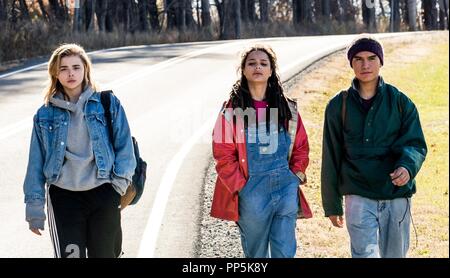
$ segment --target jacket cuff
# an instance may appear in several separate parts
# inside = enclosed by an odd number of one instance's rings
[[[112,183],[115,190],[122,196],[124,195],[128,187],[131,183],[130,180],[113,175],[111,182]]]
[[[30,228],[36,228],[43,229],[44,227],[44,223],[46,219],[46,217],[44,209],[44,205],[39,202],[28,202],[30,203],[26,203],[26,221],[30,223],[29,224]]]
[[[395,164],[395,169],[400,168],[398,167],[402,167],[406,169],[407,170],[410,177],[410,180],[413,180],[415,178],[415,174],[414,176],[411,170],[407,165],[401,163],[396,165]]]
[[[32,203],[34,205],[40,205],[44,206],[45,202],[45,198],[38,194],[34,193],[32,194],[25,194],[24,202],[28,204],[28,203]]]
[[[343,215],[343,211],[342,208],[339,210],[334,210],[336,209],[330,210],[325,210],[325,217],[333,216],[334,215],[341,216]]]
[[[300,179],[300,184],[305,184],[307,182],[307,178],[305,174],[303,172],[299,171],[296,174],[295,172],[296,176]]]
[[[44,230],[44,226],[45,220],[35,219],[36,220],[32,220],[28,222],[29,224],[29,229],[37,229]]]

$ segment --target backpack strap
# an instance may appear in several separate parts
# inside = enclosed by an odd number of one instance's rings
[[[110,90],[106,91],[104,91],[100,92],[102,106],[103,106],[108,129],[109,136],[110,142],[114,142],[114,137],[113,139],[114,134],[113,133],[112,122],[112,118],[110,109],[111,101],[111,96],[113,92]]]
[[[343,130],[345,126],[346,112],[346,104],[348,95],[348,91],[346,90],[342,90],[340,94],[342,95],[342,101],[341,112],[342,124]]]

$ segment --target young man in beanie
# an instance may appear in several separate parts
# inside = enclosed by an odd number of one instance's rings
[[[382,45],[377,39],[367,34],[362,34],[348,46],[347,57],[355,75],[350,87],[338,94],[330,100],[326,108],[324,121],[321,180],[322,201],[325,213],[335,227],[342,228],[345,222],[350,236],[352,257],[405,257],[409,247],[411,197],[416,191],[415,178],[426,156],[427,149],[416,106],[408,97],[393,86],[384,82],[379,72],[384,61]],[[345,195],[345,221],[342,201]]]

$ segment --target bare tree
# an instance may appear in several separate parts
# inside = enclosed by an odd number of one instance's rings
[[[254,23],[255,21],[256,15],[255,4],[255,0],[241,0],[240,2],[241,12],[240,10],[241,18],[242,22],[247,23]]]
[[[292,19],[292,0],[276,0],[270,7],[269,17],[271,21],[278,22],[282,22],[282,23],[291,21]]]
[[[406,10],[407,12],[408,26],[410,31],[416,31],[417,29],[416,25],[417,13],[417,0],[406,0],[407,8]]]
[[[90,31],[94,30],[94,17],[96,4],[96,0],[91,0],[93,1],[86,1],[84,8],[85,31]]]
[[[214,0],[214,1],[217,11],[219,19],[219,24],[220,36],[222,39],[223,34],[223,30],[224,14],[224,6],[223,2],[218,0]]]
[[[448,0],[439,0],[439,28],[442,30],[448,29],[449,20],[448,17]]]
[[[8,8],[7,7],[7,0],[0,0],[0,21],[6,21],[7,19],[8,14],[7,12]]]
[[[177,27],[178,26],[177,21],[177,10],[178,2],[175,0],[165,0],[164,9],[166,13],[167,17],[167,28],[169,29],[173,29]]]
[[[401,21],[400,14],[400,0],[389,0],[390,7],[391,11],[390,24],[390,31],[392,32],[396,32],[400,31],[400,25]]]
[[[39,7],[41,11],[42,17],[43,17],[45,21],[49,21],[50,19],[45,7],[45,6],[42,0],[38,0]],[[3,0],[0,0],[0,4],[2,1]],[[5,0],[2,2],[6,2]],[[0,8],[1,10],[1,6]]]
[[[247,4],[248,20],[250,23],[254,23],[256,18],[255,0],[247,0],[246,2]]]
[[[293,20],[294,26],[298,26],[297,27],[301,25],[305,26],[309,23],[312,22],[311,13],[312,9],[311,8],[311,3],[310,1],[298,0],[293,0],[292,5],[293,3]]]
[[[268,23],[269,21],[269,13],[268,4],[268,0],[259,0],[259,4],[260,20],[262,23]]]
[[[152,29],[156,31],[160,31],[160,25],[158,17],[158,13],[157,0],[149,0],[149,5],[148,5],[150,21],[150,25]]]
[[[131,2],[128,0],[121,0],[118,4],[120,5],[118,9],[117,10],[117,17],[118,21],[121,26],[121,27],[124,32],[128,32],[130,30],[131,22],[130,16],[131,12],[130,13],[131,7]]]
[[[148,1],[147,1],[142,0],[138,2],[139,18],[139,31],[144,32],[148,31],[149,30],[149,26],[147,18],[148,8]]]
[[[383,1],[381,0],[379,0],[379,6],[381,11],[381,15],[382,17],[386,17],[386,14],[385,9],[383,3]]]
[[[346,22],[354,22],[356,17],[357,12],[357,8],[354,5],[353,0],[339,0],[340,5],[342,10],[343,16],[343,21]]]
[[[424,23],[426,30],[436,30],[437,28],[437,20],[438,12],[436,6],[436,0],[425,0],[427,1],[422,1],[423,17]]]
[[[96,6],[95,13],[97,18],[97,22],[99,30],[100,31],[104,31],[106,22],[105,20],[106,18],[106,14],[108,7],[108,1],[106,0],[97,0],[96,2]]]
[[[341,10],[340,0],[335,0],[335,1],[331,1],[330,6],[330,11],[333,19],[339,22],[343,22],[344,21],[343,14]]]
[[[367,30],[370,32],[375,32],[376,30],[376,20],[375,7],[375,3],[371,1],[367,2],[366,0],[362,0],[361,5],[363,21],[365,25]]]
[[[134,0],[129,0],[131,1],[130,5],[129,16],[130,20],[129,31],[131,33],[133,33],[140,30],[140,26],[139,9],[139,2],[144,1],[142,0],[138,1]]]
[[[82,1],[77,1],[74,8],[73,23],[72,28],[74,32],[77,32],[81,30],[81,8],[83,3],[80,2]]]
[[[249,21],[248,16],[248,9],[247,0],[241,0],[241,6],[240,4],[241,9],[240,13],[241,17],[241,20],[244,24],[248,22]]]
[[[13,0],[11,3],[10,10],[11,15],[10,20],[13,24],[13,27],[15,27],[17,22],[20,20],[30,21],[30,18],[27,3],[23,0]]]
[[[111,32],[114,30],[114,26],[117,25],[118,20],[117,19],[117,5],[114,3],[112,3],[110,2],[107,7],[106,11],[105,26],[105,31],[107,32]],[[86,0],[88,1],[90,0]]]
[[[240,4],[240,0],[235,0],[234,2],[233,13],[235,21],[234,28],[235,38],[237,39],[241,38],[241,27]]]
[[[190,29],[192,29],[196,26],[196,22],[194,19],[193,14],[192,1],[190,0],[184,0],[184,4],[182,7],[183,11],[183,15],[185,18],[186,27]]]
[[[330,0],[320,0],[321,6],[320,12],[321,16],[325,19],[329,19],[330,17]]]
[[[63,2],[62,6],[59,0],[48,0],[49,6],[50,4],[51,15],[50,17],[52,21],[63,22],[65,22],[67,17],[66,10],[66,9]],[[96,0],[92,0],[94,1]]]
[[[240,4],[240,0],[228,0],[221,3],[223,11],[222,19],[223,21],[221,25],[222,29],[221,30],[220,39],[236,39],[240,38],[241,27]],[[219,1],[216,1],[216,5],[217,3]]]
[[[292,0],[293,17],[293,21],[294,27],[296,27],[300,26],[302,21],[301,14],[301,0]]]
[[[196,5],[195,7],[196,11],[196,15],[199,28],[201,25],[201,15],[200,0],[195,0]]]
[[[211,27],[211,24],[212,20],[211,21],[210,5],[209,0],[201,0],[201,16],[202,26],[207,28]]]
[[[29,12],[28,6],[25,0],[18,0],[22,19],[27,20],[25,21],[29,21],[31,20]]]
[[[167,27],[170,29],[177,29],[181,31],[186,30],[184,29],[192,27],[196,24],[193,17],[192,6],[192,1],[188,0],[165,0],[165,10],[167,14]]]
[[[176,13],[176,24],[179,30],[185,30],[186,28],[186,17],[185,12],[186,14],[185,5],[185,0],[177,0]]]

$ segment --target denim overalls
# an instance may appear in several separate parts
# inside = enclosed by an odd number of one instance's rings
[[[270,135],[266,133],[266,123],[260,122],[257,130],[255,123],[246,129],[246,142],[249,176],[247,183],[239,193],[239,219],[237,223],[240,229],[242,246],[246,257],[255,257],[259,258],[272,257],[276,258],[283,257],[294,257],[296,252],[296,239],[295,235],[296,219],[298,208],[298,199],[297,190],[300,180],[288,167],[288,155],[290,139],[288,134],[283,127],[278,131],[275,124],[270,125]]]

